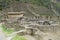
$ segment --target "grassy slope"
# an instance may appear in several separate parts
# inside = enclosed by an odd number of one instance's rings
[[[1,25],[0,28],[2,28],[3,32],[7,35],[13,33],[15,31],[13,29],[9,29],[7,30],[4,25]],[[21,36],[17,35],[11,40],[25,40],[27,39]]]
[[[11,11],[13,9],[13,11],[16,11],[17,12],[17,11],[20,12],[20,11],[26,11],[25,16],[31,17],[34,16],[32,13],[28,10],[26,5],[32,4],[33,5],[33,7],[35,7],[36,6],[37,8],[31,8],[32,11],[36,12],[37,14],[39,14],[39,15],[53,15],[53,12],[51,12],[51,10],[49,10],[49,9],[43,6],[43,7],[42,6],[38,6],[31,3],[21,3],[21,2],[14,2],[11,4],[10,9],[7,9],[8,12],[8,10]],[[11,8],[13,8],[11,9]],[[30,6],[31,6],[31,5]]]
[[[27,39],[21,36],[16,35],[12,40],[25,40]]]
[[[30,9],[36,13],[40,15],[53,15],[54,13],[50,10],[47,8],[43,6],[39,6],[35,5],[31,6],[33,5],[30,5]]]

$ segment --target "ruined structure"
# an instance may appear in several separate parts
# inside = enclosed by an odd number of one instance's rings
[[[8,28],[13,28],[15,31],[18,31],[18,33],[15,33],[19,35],[29,35],[37,39],[37,40],[60,40],[59,36],[60,37],[59,33],[60,33],[60,16],[56,16],[57,13],[53,10],[54,12],[51,11],[51,9],[49,9],[43,6],[37,6],[38,5],[26,4],[26,3],[20,3],[20,2],[16,2],[16,1],[12,2],[13,4],[10,5],[10,8],[7,8],[6,10],[1,11],[1,15],[3,13],[2,19],[1,19],[1,22],[3,22],[6,27],[8,29]],[[24,29],[25,31],[20,32],[20,30],[23,30]],[[53,6],[52,9],[53,9]],[[52,1],[53,1],[53,0]],[[55,1],[56,2],[56,1]],[[55,12],[55,13],[54,12]]]

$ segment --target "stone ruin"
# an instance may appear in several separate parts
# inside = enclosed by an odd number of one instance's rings
[[[59,28],[59,21],[57,21],[60,17],[54,18],[54,19],[56,19],[56,20],[53,20],[53,18],[50,17],[50,16],[46,19],[46,18],[37,17],[35,18],[35,17],[26,17],[26,16],[25,17],[23,12],[8,12],[9,14],[7,16],[6,22],[4,24],[8,30],[8,28],[14,28],[15,31],[23,30],[24,29],[27,30],[27,31],[24,32],[16,33],[20,35],[30,35],[38,39],[37,40],[44,40],[44,38],[43,37],[46,36],[46,37],[50,37],[50,35],[49,34],[52,33],[52,36],[53,36],[53,33],[56,33],[59,29],[58,29]],[[53,40],[50,38],[45,40]],[[16,15],[15,13],[17,13]],[[58,18],[58,19],[57,19]],[[45,20],[44,20],[45,19]],[[52,20],[52,21],[51,20]],[[54,38],[53,38],[54,39]]]

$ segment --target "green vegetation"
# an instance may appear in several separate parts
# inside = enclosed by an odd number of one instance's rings
[[[2,12],[2,5],[0,5],[0,9]]]
[[[14,1],[19,1],[23,3],[30,3],[40,5],[44,5],[42,6],[49,7],[50,6],[51,0],[16,0]],[[4,8],[8,7],[9,5],[12,1],[13,0],[3,0],[5,1],[1,2],[1,5],[4,5],[2,7]],[[0,8],[1,8],[1,7],[0,7]]]
[[[8,29],[8,31],[4,25],[0,25],[0,30],[2,27],[3,32],[7,34],[6,35],[10,34],[15,31],[12,29]],[[17,35],[11,40],[26,40],[24,37]]]
[[[12,40],[25,40],[27,39],[21,36],[16,35]]]
[[[21,0],[17,0],[15,1],[19,1]]]
[[[41,5],[46,6],[50,5],[50,0],[30,0],[30,2]]]
[[[59,1],[56,5],[59,7],[60,7],[60,3]]]
[[[4,33],[5,32],[7,34],[11,34],[11,33],[15,31],[12,29],[8,29],[7,31],[7,29],[3,24],[1,27]]]
[[[21,0],[22,2],[29,3],[40,5],[42,5],[46,7],[49,7],[51,2],[51,0]]]
[[[58,2],[54,5],[54,9],[60,14],[60,2]]]

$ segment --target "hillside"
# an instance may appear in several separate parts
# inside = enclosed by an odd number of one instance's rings
[[[21,1],[18,2],[18,1],[13,1],[10,3],[10,7],[5,9],[6,12],[20,12],[20,11],[25,11],[26,13],[25,14],[26,16],[37,16],[35,14],[37,14],[37,15],[53,15],[54,13],[51,11],[51,9],[49,9],[49,8],[43,5],[37,5],[37,4],[35,4],[35,2],[33,3],[33,2],[29,2],[29,1],[28,2],[24,2],[24,1],[21,2]],[[27,4],[29,7],[27,8]],[[29,8],[31,11],[29,11]],[[32,12],[34,12],[33,14]],[[35,14],[34,14],[35,13]]]

